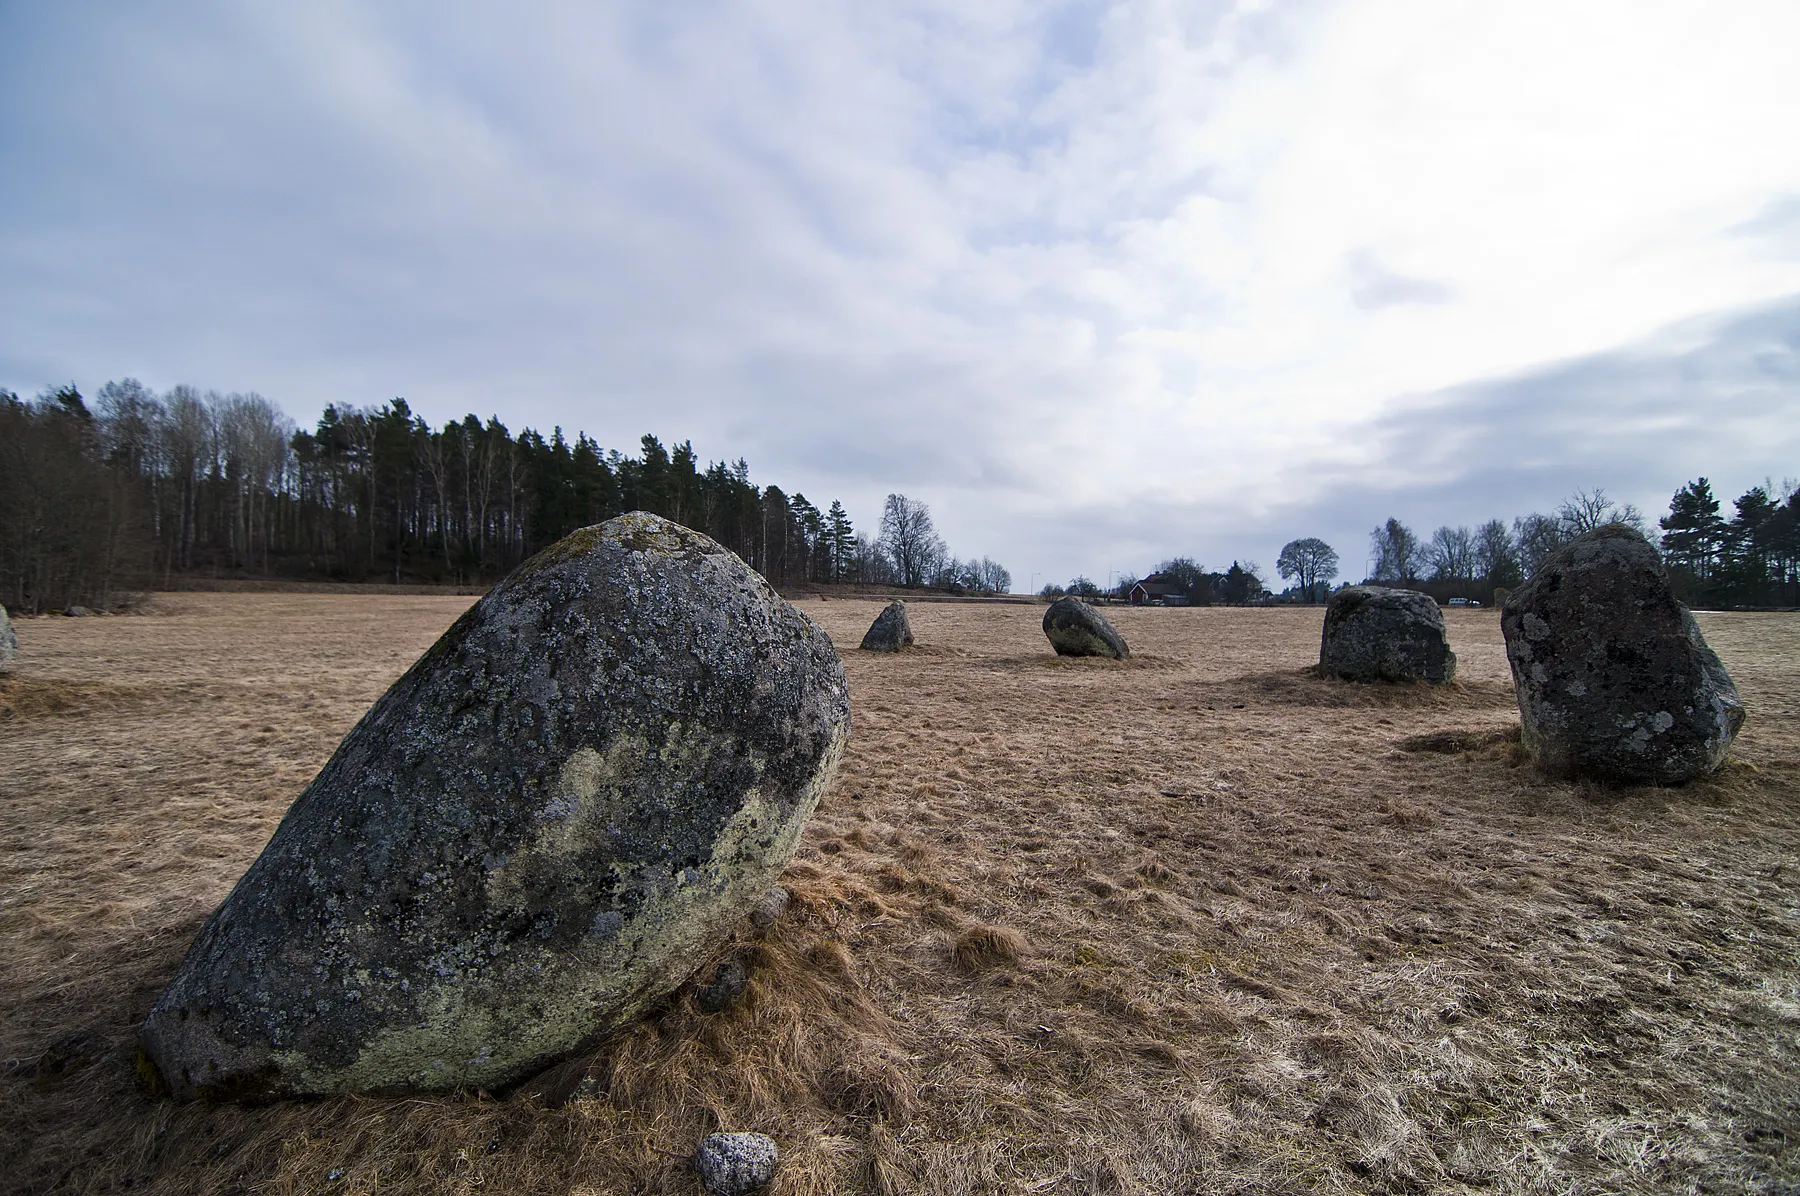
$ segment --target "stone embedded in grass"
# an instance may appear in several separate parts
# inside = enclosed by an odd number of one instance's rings
[[[18,640],[16,632],[4,607],[0,605],[0,674],[11,673],[16,656]]]
[[[756,927],[765,929],[773,925],[787,910],[791,901],[791,894],[785,887],[773,886],[751,911],[751,920]]]
[[[860,647],[865,650],[881,652],[893,652],[915,643],[910,626],[906,605],[903,601],[894,601],[880,612],[862,639]]]
[[[1690,612],[1673,595],[1663,565],[1651,545],[1636,530],[1617,524],[1590,531],[1553,552],[1529,583],[1511,594],[1500,619],[1521,716],[1523,746],[1548,773],[1627,783],[1677,784],[1719,769],[1743,720],[1745,711],[1730,676],[1702,636]]]
[[[712,1196],[744,1196],[766,1185],[772,1178],[779,1160],[779,1150],[773,1139],[758,1133],[714,1133],[705,1139],[694,1157],[694,1165],[704,1188]]]
[[[1448,683],[1454,679],[1456,664],[1441,611],[1431,596],[1419,592],[1376,586],[1349,586],[1333,594],[1327,606],[1321,638],[1320,669],[1324,675],[1360,682],[1415,682]]]
[[[1058,655],[1071,656],[1101,656],[1125,660],[1130,654],[1125,641],[1100,612],[1078,598],[1062,597],[1052,603],[1044,615],[1043,630]]]
[[[636,512],[575,533],[524,564],[475,605],[372,707],[283,819],[271,842],[204,927],[140,1032],[144,1052],[176,1096],[270,1096],[502,1087],[626,1024],[685,979],[771,888],[836,767],[849,732],[848,686],[827,636],[714,541],[658,517]]]
[[[712,1014],[721,1012],[736,1004],[746,990],[755,960],[754,951],[740,950],[722,961],[714,971],[710,980],[696,992],[695,1003],[702,1013]]]

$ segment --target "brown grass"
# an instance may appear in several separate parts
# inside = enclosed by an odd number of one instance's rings
[[[1119,610],[1133,662],[1063,661],[1049,654],[1033,607],[919,604],[910,615],[922,650],[891,656],[846,652],[857,722],[845,766],[783,881],[794,897],[781,919],[722,948],[751,966],[744,995],[710,1015],[685,990],[633,1031],[507,1095],[178,1107],[144,1096],[133,1079],[129,1037],[205,916],[260,848],[284,808],[362,711],[468,601],[430,596],[187,594],[152,605],[167,617],[21,621],[22,659],[0,727],[0,1057],[0,1188],[76,1192],[698,1192],[682,1157],[711,1129],[761,1130],[783,1144],[775,1192],[1791,1192],[1800,1181],[1800,793],[1800,617],[1753,614],[1700,616],[1744,692],[1752,718],[1726,771],[1680,790],[1612,789],[1549,780],[1520,765],[1498,626],[1490,612],[1452,612],[1456,687],[1353,686],[1315,676],[1318,610]],[[856,644],[880,602],[806,602],[840,644]]]

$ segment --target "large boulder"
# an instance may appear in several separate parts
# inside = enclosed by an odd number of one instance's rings
[[[1635,529],[1615,524],[1586,533],[1553,552],[1528,584],[1510,594],[1500,619],[1522,721],[1524,746],[1549,773],[1626,783],[1677,784],[1718,769],[1744,719],[1744,709],[1729,674],[1704,640],[1690,612],[1674,596],[1655,550]]]
[[[1454,679],[1456,658],[1450,647],[1445,623],[1437,603],[1428,595],[1415,591],[1365,585],[1347,587],[1333,594],[1327,606],[1321,639],[1320,666],[1322,674],[1360,682],[1382,681],[1448,683]]]
[[[903,647],[914,645],[914,639],[910,626],[906,604],[902,601],[894,601],[882,610],[863,637],[860,647],[865,650],[881,652],[894,652]]]
[[[205,925],[140,1031],[144,1053],[177,1096],[265,1096],[505,1087],[621,1026],[680,983],[768,893],[835,770],[849,732],[849,692],[827,635],[717,542],[653,515],[635,513],[578,531],[525,563],[465,614],[367,713],[284,817],[268,846]]]
[[[0,674],[11,673],[16,655],[18,641],[16,632],[4,607],[0,605]]]
[[[1129,650],[1124,640],[1105,617],[1087,603],[1072,597],[1062,597],[1052,603],[1046,611],[1042,626],[1057,654],[1068,656],[1101,656],[1123,659],[1129,658]]]

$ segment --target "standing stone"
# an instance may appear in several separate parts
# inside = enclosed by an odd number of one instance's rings
[[[881,652],[894,652],[903,647],[914,645],[914,639],[910,626],[906,605],[903,601],[894,601],[881,611],[869,628],[859,646],[865,650]]]
[[[705,1190],[711,1196],[744,1196],[766,1185],[772,1178],[779,1159],[777,1144],[766,1135],[751,1133],[716,1133],[706,1137],[694,1158],[694,1165]]]
[[[1445,622],[1436,601],[1421,592],[1376,586],[1350,586],[1333,594],[1327,606],[1321,639],[1320,668],[1325,675],[1361,682],[1385,681],[1447,683],[1454,679],[1456,658],[1449,645]]]
[[[505,1087],[618,1028],[684,981],[770,889],[835,770],[849,732],[848,686],[829,638],[731,553],[710,539],[658,517],[637,512],[576,532],[525,563],[468,611],[368,712],[285,816],[272,840],[203,929],[139,1033],[144,1052],[176,1096],[268,1096]]]
[[[0,605],[0,674],[11,673],[16,656],[18,640],[16,632],[4,607]]]
[[[1524,746],[1548,773],[1627,783],[1677,784],[1718,769],[1744,719],[1744,709],[1728,672],[1704,640],[1690,612],[1673,596],[1662,562],[1641,533],[1616,523],[1587,533],[1552,552],[1531,582],[1511,593],[1500,619],[1521,716]]]
[[[1052,603],[1045,613],[1042,626],[1057,654],[1067,656],[1103,656],[1121,660],[1129,657],[1129,650],[1124,640],[1103,615],[1089,604],[1073,597],[1062,597]]]

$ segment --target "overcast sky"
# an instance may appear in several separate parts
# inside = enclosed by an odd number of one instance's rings
[[[1192,556],[1215,568],[1249,557],[1269,568],[1286,539],[1323,536],[1360,578],[1369,528],[1392,513],[1419,530],[1548,508],[1576,488],[1598,486],[1657,515],[1685,480],[1708,474],[1723,497],[1800,472],[1800,4],[1601,2],[1010,3],[348,4],[0,4],[0,385],[26,395],[71,379],[89,394],[110,377],[264,393],[305,425],[329,402],[369,405],[400,395],[435,424],[471,411],[519,426],[579,428],[627,452],[645,431],[751,464],[753,480],[845,505],[871,533],[890,490],[926,501],[955,553],[999,558],[1022,588]]]

